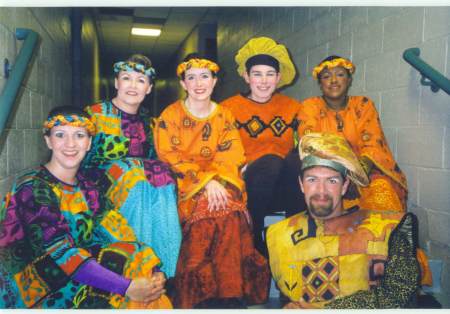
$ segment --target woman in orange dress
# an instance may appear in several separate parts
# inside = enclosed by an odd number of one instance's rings
[[[405,211],[407,198],[407,183],[404,175],[395,161],[384,135],[378,114],[374,104],[367,96],[349,96],[348,91],[350,87],[355,67],[349,60],[336,56],[330,56],[322,61],[313,71],[313,77],[317,79],[323,95],[305,99],[302,103],[300,119],[299,135],[301,136],[310,132],[330,132],[342,135],[348,140],[359,159],[370,179],[369,187],[354,189],[352,193],[348,193],[343,205],[347,208],[357,205],[362,208],[378,210],[384,210]]]
[[[244,182],[240,176],[240,167],[245,163],[244,150],[230,111],[214,102],[210,98],[217,80],[218,64],[193,54],[186,57],[184,62],[177,67],[177,74],[180,78],[180,84],[187,93],[187,98],[169,105],[163,112],[158,120],[155,130],[155,142],[158,155],[160,159],[170,164],[178,179],[179,215],[183,232],[183,238],[175,278],[175,295],[172,299],[176,308],[244,308],[247,304],[263,302],[267,299],[269,275],[267,261],[255,250],[252,239],[251,222],[245,204]]]

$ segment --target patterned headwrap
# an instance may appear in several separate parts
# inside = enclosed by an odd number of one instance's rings
[[[301,138],[299,148],[300,159],[302,160],[302,170],[315,166],[324,166],[332,168],[344,175],[346,175],[356,184],[360,186],[367,186],[369,183],[369,179],[362,167],[359,161],[348,142],[344,137],[331,133],[308,133]]]
[[[318,79],[318,77],[321,71],[325,68],[331,69],[337,67],[342,67],[346,69],[352,74],[354,73],[356,68],[355,67],[353,63],[349,60],[344,58],[338,58],[331,60],[322,62],[317,66],[313,69],[312,76],[316,79]]]
[[[277,89],[292,82],[296,74],[296,71],[294,65],[291,60],[288,52],[285,46],[281,44],[277,44],[274,40],[268,37],[258,37],[250,40],[240,49],[235,57],[235,61],[239,65],[237,70],[240,76],[243,76],[246,71],[246,61],[256,55],[267,55],[273,57],[279,62],[281,78],[277,86]]]
[[[67,125],[77,127],[85,127],[88,132],[91,136],[94,136],[96,132],[96,127],[89,118],[80,115],[74,114],[66,115],[58,114],[48,118],[45,122],[44,121],[42,132],[47,135],[49,130],[56,126],[63,126]]]
[[[153,80],[156,76],[156,72],[154,68],[152,67],[146,67],[143,65],[139,63],[128,61],[121,61],[114,64],[114,72],[117,73],[124,71],[130,72],[133,71],[144,74]]]
[[[177,76],[181,78],[182,74],[187,70],[191,68],[206,68],[213,72],[217,74],[217,73],[220,69],[220,67],[214,62],[210,60],[206,59],[201,59],[195,58],[179,64],[176,71],[177,75]]]

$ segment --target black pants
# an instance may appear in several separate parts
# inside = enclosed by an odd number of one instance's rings
[[[244,176],[248,198],[247,206],[252,217],[254,228],[253,230],[256,248],[267,257],[267,249],[263,240],[264,222],[264,217],[275,212],[284,211],[288,217],[306,209],[304,197],[299,185],[298,178],[300,171],[301,162],[297,150],[292,150],[284,159],[276,155],[264,155],[250,164],[246,170]]]

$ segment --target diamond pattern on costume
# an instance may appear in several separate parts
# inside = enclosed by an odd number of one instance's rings
[[[279,116],[277,116],[270,122],[270,126],[275,135],[279,137],[280,136],[281,136],[288,127],[284,120]]]
[[[257,116],[252,116],[252,118],[243,124],[243,125],[251,137],[257,137],[257,135],[264,131],[267,127],[263,121]]]
[[[330,300],[339,294],[339,284],[338,261],[337,257],[326,257],[328,258],[316,259],[306,262],[302,269],[302,277],[304,285],[303,290],[303,299],[308,302],[320,302]]]
[[[283,120],[281,116],[276,116],[267,124],[261,120],[259,116],[254,115],[248,120],[244,122],[236,121],[236,127],[239,129],[243,128],[249,133],[250,137],[255,138],[266,129],[269,128],[273,132],[276,137],[281,137],[284,132],[289,128],[291,128],[295,131],[298,127],[299,123],[298,119],[295,117],[289,125]]]

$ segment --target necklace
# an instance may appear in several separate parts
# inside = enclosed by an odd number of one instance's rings
[[[337,131],[342,132],[344,128],[344,121],[339,113],[339,111],[345,108],[346,108],[348,100],[348,96],[345,96],[345,98],[343,102],[337,107],[340,109],[336,109],[332,106],[330,104],[324,97],[322,97],[324,100],[328,108],[335,112],[335,116],[337,127]]]

